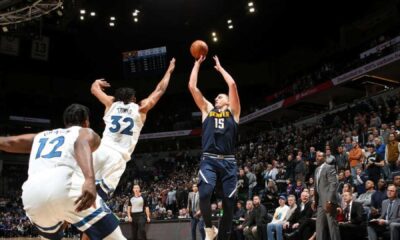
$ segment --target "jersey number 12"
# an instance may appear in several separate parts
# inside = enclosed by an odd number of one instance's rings
[[[40,158],[44,158],[48,159],[50,158],[59,157],[62,155],[62,151],[58,151],[59,148],[63,145],[65,140],[64,136],[60,136],[56,138],[55,138],[48,142],[49,138],[43,138],[39,139],[39,143],[40,143],[35,159]],[[42,155],[42,152],[45,147],[47,143],[51,145],[53,145],[53,147],[50,152],[47,153]]]

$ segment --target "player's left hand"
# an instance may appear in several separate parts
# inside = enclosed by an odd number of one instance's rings
[[[214,68],[218,71],[221,71],[223,69],[220,63],[218,56],[214,55],[216,56],[213,56],[214,62],[215,60],[215,64]]]
[[[97,195],[95,183],[94,179],[86,179],[82,187],[82,193],[75,202],[77,206],[75,210],[77,212],[81,212],[79,211],[85,210],[93,206],[96,208],[95,203],[96,197]]]
[[[147,218],[147,223],[150,223],[151,221],[151,220],[148,216]]]
[[[325,208],[325,212],[331,214],[332,213],[332,209],[333,207],[331,202],[329,201],[327,201],[326,204]]]

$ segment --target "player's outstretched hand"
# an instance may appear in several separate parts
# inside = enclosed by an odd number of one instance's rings
[[[75,212],[79,212],[85,210],[92,206],[96,208],[95,203],[96,197],[97,195],[96,188],[94,180],[85,180],[85,181],[82,187],[82,193],[75,202],[76,206]]]
[[[107,88],[111,86],[109,82],[108,83],[105,79],[101,78],[103,79],[99,79],[95,80],[94,84],[97,84],[103,91],[106,87]]]
[[[175,62],[176,62],[175,58],[172,58],[170,62],[169,66],[167,70],[167,72],[172,73],[174,71],[175,67]]]
[[[220,63],[219,59],[217,55],[215,55],[214,57],[213,55],[214,62],[215,60],[215,64],[214,68],[218,71],[221,71],[222,69],[222,67]]]

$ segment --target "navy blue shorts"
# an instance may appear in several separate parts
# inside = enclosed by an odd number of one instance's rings
[[[200,164],[199,175],[199,191],[202,184],[210,184],[214,189],[217,183],[221,183],[224,196],[230,198],[235,196],[237,184],[237,165],[236,160],[233,155],[225,156],[213,154],[203,153]]]

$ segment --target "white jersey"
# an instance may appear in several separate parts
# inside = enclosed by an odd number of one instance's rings
[[[53,169],[59,166],[66,166],[72,169],[80,169],[75,159],[74,144],[79,134],[81,127],[75,126],[65,129],[56,129],[49,131],[45,131],[40,133],[36,135],[34,139],[30,156],[28,173],[29,177],[38,174],[46,174],[45,172],[50,169]]]
[[[102,144],[111,148],[120,153],[126,161],[130,160],[132,154],[138,141],[141,129],[142,129],[143,125],[139,111],[139,106],[134,103],[125,104],[121,101],[113,103],[110,108],[105,114],[104,118],[103,118],[106,125],[103,133],[102,140]]]

